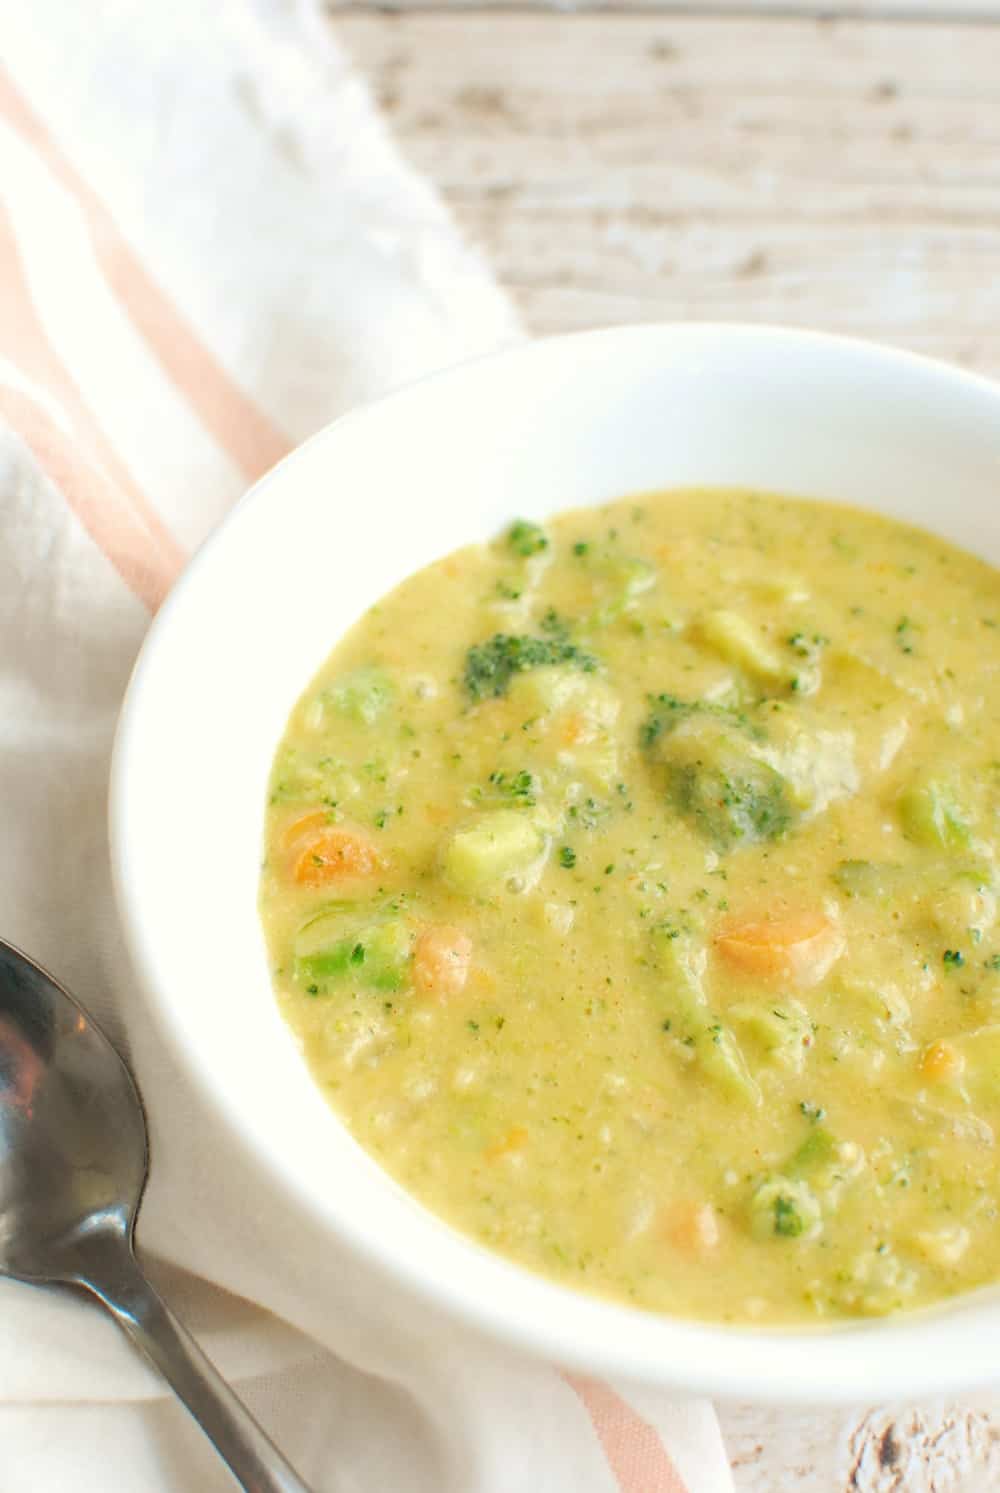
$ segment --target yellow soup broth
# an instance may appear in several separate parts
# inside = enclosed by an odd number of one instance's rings
[[[325,1095],[362,1145],[420,1201],[483,1244],[564,1283],[658,1311],[730,1321],[790,1322],[897,1311],[1000,1277],[1000,932],[995,925],[1000,806],[1000,582],[993,568],[923,532],[865,512],[738,491],[675,491],[564,514],[542,528],[520,520],[491,544],[464,549],[414,575],[372,608],[339,644],[295,708],[274,762],[260,902],[279,1002]]]

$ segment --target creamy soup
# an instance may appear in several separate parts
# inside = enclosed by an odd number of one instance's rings
[[[413,576],[373,607],[340,643],[292,712],[270,785],[261,904],[278,1000],[325,1095],[362,1145],[421,1202],[483,1244],[561,1282],[658,1311],[732,1321],[786,1322],[896,1312],[1000,1277],[1000,931],[995,927],[1000,804],[1000,579],[994,569],[921,531],[849,508],[718,490],[663,493],[563,515],[542,527],[520,520],[490,544],[461,550]]]

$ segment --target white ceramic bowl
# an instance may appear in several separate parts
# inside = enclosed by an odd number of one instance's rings
[[[565,1365],[663,1386],[761,1399],[834,1400],[880,1399],[982,1385],[1000,1376],[1000,1292],[991,1290],[934,1312],[822,1330],[729,1329],[662,1318],[586,1297],[524,1272],[451,1231],[401,1192],[356,1145],[323,1102],[274,1006],[256,908],[265,782],[289,709],[336,640],[369,603],[412,571],[464,542],[488,537],[513,515],[535,517],[648,489],[685,484],[737,484],[859,504],[917,522],[1000,563],[1000,387],[886,348],[790,330],[689,324],[616,329],[533,344],[432,378],[339,420],[290,456],[256,486],[194,559],[151,628],[124,704],[112,776],[112,844],[121,916],[149,1011],[196,1085],[315,1234],[333,1235],[446,1314]],[[202,853],[206,824],[227,859]]]

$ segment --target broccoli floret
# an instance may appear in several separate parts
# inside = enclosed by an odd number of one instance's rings
[[[509,546],[519,555],[526,557],[542,552],[548,547],[549,541],[541,526],[525,520],[517,520],[511,526],[506,535]]]
[[[713,762],[700,759],[696,762],[667,765],[667,791],[676,808],[721,849],[728,849],[737,844],[778,838],[788,830],[793,817],[787,801],[785,781],[779,773],[764,762],[734,758]]]
[[[759,737],[759,732],[755,733],[746,714],[726,706],[706,701],[687,702],[667,693],[650,697],[651,712],[640,729],[640,744],[647,749],[651,747],[663,736],[669,734],[685,721],[694,716],[701,716],[720,721]]]
[[[662,768],[668,797],[674,807],[717,847],[724,850],[741,843],[778,838],[792,825],[794,813],[786,779],[766,759],[761,749],[762,735],[745,714],[710,702],[685,702],[666,694],[654,697],[652,711],[640,730],[640,744],[654,756]]]
[[[476,701],[505,695],[514,675],[540,668],[567,665],[585,672],[594,672],[598,666],[597,658],[573,643],[561,631],[544,637],[498,633],[488,640],[468,650],[464,674],[464,687],[471,700]]]

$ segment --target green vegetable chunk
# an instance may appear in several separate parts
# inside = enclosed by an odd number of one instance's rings
[[[327,698],[342,715],[366,725],[373,725],[382,717],[392,701],[394,693],[392,682],[384,670],[376,666],[362,666],[344,675],[329,688]]]
[[[960,809],[948,786],[934,779],[912,785],[901,794],[897,805],[905,837],[920,845],[960,851],[968,847],[971,837],[967,818]]]
[[[509,877],[533,870],[540,862],[546,847],[545,838],[531,817],[515,809],[502,809],[482,815],[473,825],[455,832],[445,846],[442,863],[445,875],[460,890],[477,893],[485,893],[497,887]]]
[[[506,694],[512,679],[518,674],[532,670],[562,665],[586,672],[594,672],[598,666],[597,658],[572,642],[561,631],[545,637],[499,633],[468,650],[463,680],[466,693],[476,702]]]
[[[297,979],[308,986],[317,981],[351,981],[365,988],[377,991],[397,991],[405,985],[413,940],[404,922],[397,917],[359,923],[337,909],[325,911],[305,924],[299,931],[295,941],[295,969]]]

